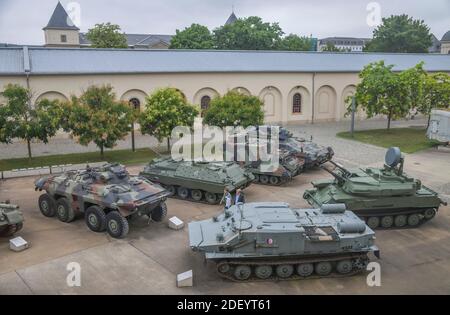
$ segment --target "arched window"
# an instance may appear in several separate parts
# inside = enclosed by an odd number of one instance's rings
[[[206,95],[201,98],[200,106],[201,104],[201,110],[203,111],[208,109],[211,101],[211,97],[207,95]]]
[[[302,101],[301,94],[299,93],[295,93],[293,97],[293,101],[292,112],[295,113],[301,113],[301,106]]]
[[[140,100],[136,98],[131,98],[129,101],[130,106],[131,106],[135,109],[140,110]]]

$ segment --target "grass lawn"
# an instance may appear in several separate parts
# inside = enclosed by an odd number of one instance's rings
[[[130,150],[123,150],[105,151],[103,159],[98,152],[80,153],[74,154],[54,155],[34,157],[30,162],[28,158],[9,159],[0,160],[0,170],[2,171],[21,168],[25,168],[45,166],[69,164],[88,163],[104,161],[113,162],[119,162],[126,165],[134,164],[147,163],[157,155],[154,152],[147,148],[143,149],[137,149],[134,153]]]
[[[354,138],[351,137],[350,132],[341,132],[336,135],[339,137],[362,142],[382,147],[388,148],[394,146],[399,147],[403,153],[412,153],[438,145],[438,141],[429,140],[426,136],[426,128],[393,128],[389,130],[383,129],[356,131],[354,133]]]

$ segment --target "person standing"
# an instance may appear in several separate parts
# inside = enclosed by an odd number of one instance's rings
[[[228,189],[226,187],[224,190],[224,194],[222,199],[220,203],[225,202],[224,205],[224,210],[228,210],[231,206],[232,201],[232,197]]]
[[[245,203],[245,196],[241,189],[237,189],[236,191],[235,198],[235,205],[237,205],[239,203]]]

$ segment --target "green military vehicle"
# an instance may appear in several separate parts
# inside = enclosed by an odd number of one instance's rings
[[[337,163],[330,162],[335,165],[335,170],[330,170],[324,167],[335,179],[316,180],[312,182],[314,189],[306,190],[303,197],[312,205],[319,207],[324,204],[344,203],[349,210],[353,211],[360,217],[364,219],[371,228],[382,228],[386,229],[393,228],[415,227],[434,218],[441,204],[447,205],[436,192],[422,184],[420,180],[411,177],[403,172],[404,158],[399,148],[394,147],[387,150],[384,168],[361,168],[349,170]]]
[[[84,213],[85,221],[89,229],[95,232],[101,232],[106,229],[109,235],[115,238],[122,238],[126,236],[129,230],[128,220],[132,217],[146,215],[154,221],[162,221],[167,214],[166,197],[170,194],[164,188],[151,182],[145,178],[130,176],[125,167],[119,164],[108,164],[93,168],[88,166],[85,170],[69,171],[62,174],[42,177],[35,182],[35,189],[46,192],[39,197],[39,207],[42,214],[47,217],[56,217],[61,221],[67,223],[73,221],[78,213]]]
[[[5,237],[11,236],[18,231],[22,229],[24,220],[22,212],[19,210],[19,206],[11,204],[7,200],[7,202],[0,203],[0,236]]]
[[[230,162],[211,162],[177,161],[168,157],[156,159],[149,163],[139,175],[142,176],[156,183],[158,183],[169,191],[171,197],[198,202],[205,202],[211,204],[216,204],[221,200],[225,188],[232,192],[239,188],[243,189],[249,186],[255,177],[248,171],[241,168],[236,163]]]

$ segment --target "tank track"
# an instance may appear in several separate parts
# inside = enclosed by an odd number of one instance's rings
[[[191,192],[193,190],[186,187],[189,190],[189,194],[187,198],[183,198],[178,195],[177,192],[168,196],[170,198],[186,201],[188,201],[205,204],[212,205],[218,205],[221,199],[223,197],[216,193],[217,197],[217,201],[215,203],[211,203],[207,201],[206,202],[205,195],[206,191],[202,190],[202,199],[198,201],[193,199],[192,196]],[[164,188],[166,188],[171,185],[167,185],[159,184],[160,185]],[[180,186],[172,186],[177,190]]]
[[[22,223],[18,223],[16,224],[10,225],[1,230],[0,231],[0,236],[6,237],[11,236],[17,232],[22,229],[23,225]]]
[[[253,181],[254,184],[268,186],[272,186],[276,187],[277,186],[281,186],[291,181],[293,179],[291,178],[285,178],[279,176],[269,175],[265,175],[269,177],[269,181],[268,183],[264,183],[260,182],[259,178],[260,174],[255,174],[255,176],[259,176]],[[270,177],[277,177],[279,180],[278,184],[271,184],[270,181]]]
[[[344,255],[336,255],[325,257],[315,257],[295,259],[277,260],[222,260],[217,262],[216,271],[220,277],[236,282],[274,281],[304,280],[305,279],[332,278],[346,277],[354,275],[364,271],[370,259],[365,251],[364,253],[360,253]],[[318,275],[315,271],[310,275],[305,277],[297,274],[296,269],[297,264],[311,263],[315,265],[321,262],[330,262],[332,265],[332,271],[326,275]],[[244,280],[237,279],[233,273],[236,267],[242,265],[251,267],[251,274],[249,278]],[[260,278],[255,275],[255,266],[272,266],[272,275],[269,277],[264,279]],[[281,265],[289,265],[293,266],[293,271],[292,275],[286,278],[276,275],[276,267]],[[351,260],[352,264],[352,269],[346,273],[338,273],[336,269],[336,263],[343,260]],[[225,273],[220,272],[221,267],[227,264],[231,267],[229,271]]]
[[[416,228],[429,221],[433,219],[438,212],[438,208],[422,208],[418,209],[393,210],[388,210],[382,213],[371,214],[369,213],[361,213],[361,211],[355,210],[354,213],[359,217],[364,220],[369,227],[373,229],[385,230],[394,229],[407,229]],[[417,216],[416,218],[412,218],[412,216]],[[426,212],[430,212],[427,215]],[[399,218],[401,216],[404,218]],[[378,221],[378,224],[375,223]]]

